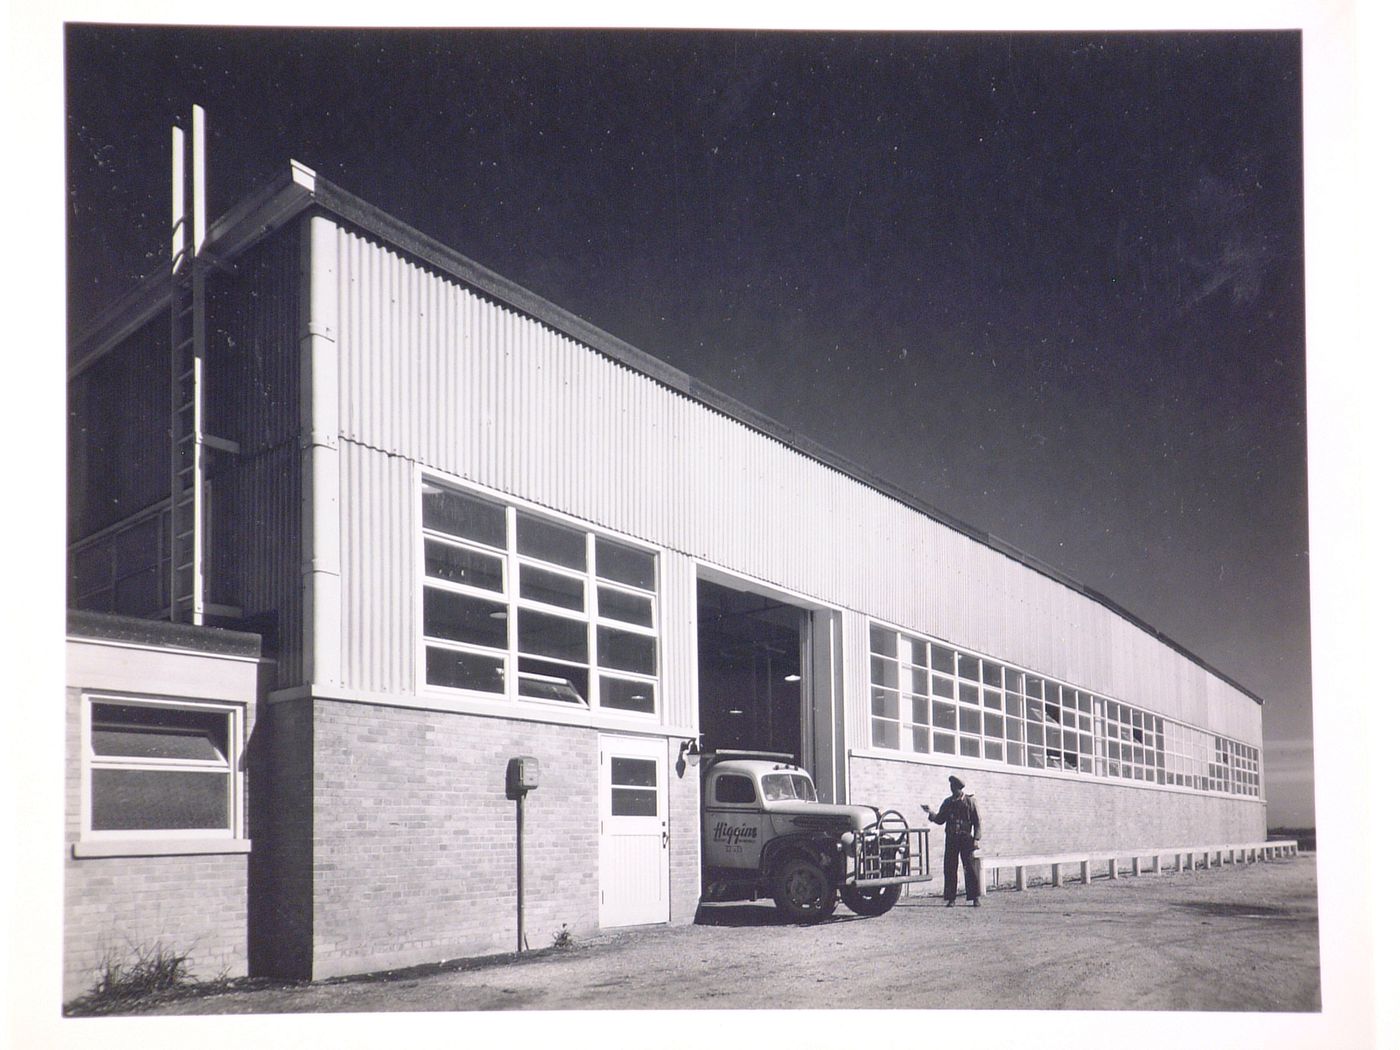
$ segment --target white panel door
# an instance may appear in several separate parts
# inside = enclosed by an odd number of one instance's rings
[[[600,926],[609,927],[668,922],[669,918],[667,758],[667,741],[641,738],[600,737]]]

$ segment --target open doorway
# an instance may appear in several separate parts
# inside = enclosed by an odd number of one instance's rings
[[[699,722],[702,749],[709,751],[724,748],[781,752],[794,755],[800,763],[810,762],[808,703],[808,642],[811,632],[811,612],[762,594],[739,590],[702,579],[698,581],[698,648]]]

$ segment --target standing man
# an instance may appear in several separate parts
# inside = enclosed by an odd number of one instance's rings
[[[973,795],[964,792],[965,783],[956,776],[949,776],[951,795],[943,801],[937,813],[933,813],[927,804],[920,805],[933,823],[945,826],[944,891],[945,906],[952,907],[955,902],[959,859],[962,863],[967,897],[974,907],[980,907],[980,871],[974,856],[980,836],[980,819]]]

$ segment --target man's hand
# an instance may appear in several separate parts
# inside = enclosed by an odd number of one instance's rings
[[[920,804],[920,807],[926,814],[931,812],[929,804]]]

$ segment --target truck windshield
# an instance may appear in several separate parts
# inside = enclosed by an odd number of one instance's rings
[[[763,775],[762,783],[765,799],[769,801],[776,801],[792,799],[815,802],[816,795],[812,782],[805,775],[788,773]]]

